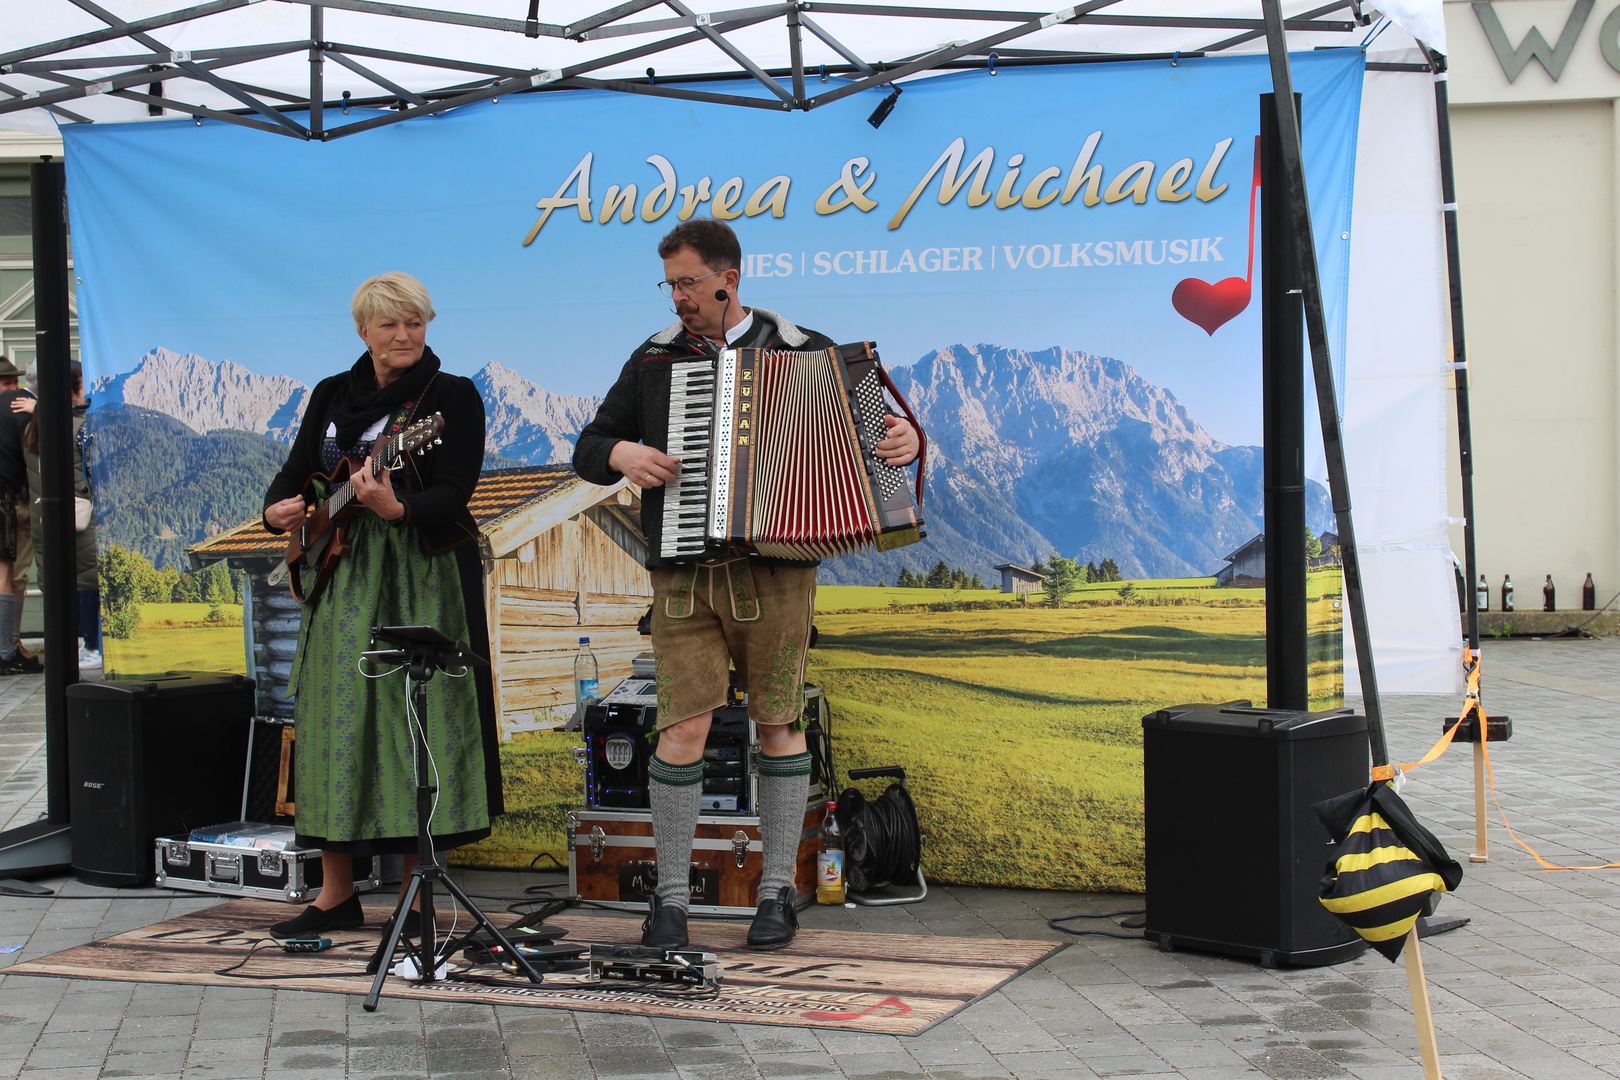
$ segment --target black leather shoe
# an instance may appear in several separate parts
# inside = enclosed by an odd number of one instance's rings
[[[297,917],[269,926],[269,934],[278,939],[300,937],[319,936],[327,932],[361,928],[364,922],[364,914],[358,894],[352,894],[349,898],[329,910],[322,910],[314,905],[307,906]]]
[[[796,904],[797,892],[791,885],[780,888],[775,896],[765,898],[760,901],[747,935],[747,946],[756,950],[770,950],[782,948],[790,944],[794,938],[798,926]]]
[[[669,949],[688,946],[687,910],[664,903],[655,895],[651,898],[649,914],[643,923],[641,945],[645,947]]]

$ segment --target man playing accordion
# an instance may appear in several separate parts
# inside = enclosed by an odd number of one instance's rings
[[[646,947],[686,946],[692,842],[700,813],[704,752],[713,712],[724,703],[732,664],[749,694],[749,714],[759,731],[758,785],[764,864],[748,945],[757,949],[781,948],[792,941],[797,925],[793,877],[812,767],[801,720],[803,679],[813,611],[817,563],[732,552],[711,553],[699,561],[676,562],[661,556],[665,485],[676,480],[681,462],[667,454],[672,362],[717,355],[724,348],[826,349],[834,341],[764,309],[743,307],[737,299],[743,253],[734,232],[720,220],[694,219],[675,227],[657,246],[664,268],[663,292],[672,299],[679,319],[636,348],[594,418],[578,437],[572,466],[587,481],[607,486],[624,477],[642,489],[642,518],[655,601],[651,620],[658,700],[658,742],[648,772],[659,879],[641,940]],[[908,465],[918,454],[919,438],[909,422],[891,415],[876,453],[894,467]]]

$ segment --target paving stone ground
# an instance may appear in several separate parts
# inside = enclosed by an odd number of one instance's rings
[[[95,1077],[180,1077],[184,1080],[388,1078],[511,1080],[849,1078],[853,1080],[1089,1080],[1104,1077],[1414,1080],[1422,1075],[1404,970],[1374,954],[1331,968],[1266,970],[1247,962],[1191,952],[1164,953],[1141,941],[1090,937],[920,1037],[905,1038],[461,1004],[409,1004],[387,999],[375,1015],[362,1012],[359,998],[308,992],[90,982],[0,973],[0,1079],[71,1080]],[[1493,807],[1489,863],[1466,866],[1468,877],[1440,914],[1470,916],[1471,926],[1423,942],[1445,1076],[1457,1080],[1608,1080],[1620,1072],[1620,871],[1545,871],[1508,837]],[[1513,717],[1515,735],[1492,753],[1501,803],[1519,835],[1551,862],[1602,863],[1620,859],[1620,640],[1487,643],[1487,706]],[[1052,939],[1049,916],[1140,907],[1140,897],[937,887],[922,906],[885,909],[811,908],[806,925],[882,932]],[[3,967],[213,904],[215,899],[149,890],[109,890],[50,880],[76,899],[0,899],[0,943],[24,946],[0,958]],[[43,725],[36,677],[0,686],[0,824],[30,820],[41,807]],[[1413,774],[1404,794],[1418,815],[1463,860],[1474,848],[1472,760],[1465,746]],[[1396,760],[1413,761],[1434,741],[1451,699],[1409,696],[1385,699],[1390,749]],[[476,895],[513,896],[544,877],[467,873],[459,878]]]

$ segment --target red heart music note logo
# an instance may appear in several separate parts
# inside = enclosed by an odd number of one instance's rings
[[[1171,302],[1176,311],[1211,335],[1221,326],[1245,310],[1251,299],[1251,283],[1243,278],[1231,277],[1212,284],[1196,278],[1187,278],[1178,283],[1172,293]]]
[[[1197,278],[1182,279],[1175,287],[1171,296],[1172,305],[1179,314],[1204,329],[1208,335],[1244,311],[1250,302],[1254,251],[1254,237],[1256,214],[1256,197],[1261,187],[1261,145],[1258,135],[1255,140],[1249,209],[1247,270],[1245,278],[1229,277],[1212,284]]]
[[[911,1010],[910,1006],[901,1001],[898,997],[891,996],[858,1012],[805,1011],[801,1013],[803,1017],[816,1020],[838,1021],[864,1018],[872,1015],[880,1009],[891,1008],[899,1011],[886,1014],[885,1018],[894,1018],[908,1014]]]

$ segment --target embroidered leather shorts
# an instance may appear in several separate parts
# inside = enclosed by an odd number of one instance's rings
[[[748,712],[757,725],[791,724],[801,718],[804,671],[814,602],[816,569],[752,566],[745,556],[719,562],[690,564],[650,570],[654,595],[652,639],[655,654],[659,729],[724,705],[733,663],[749,696]]]

